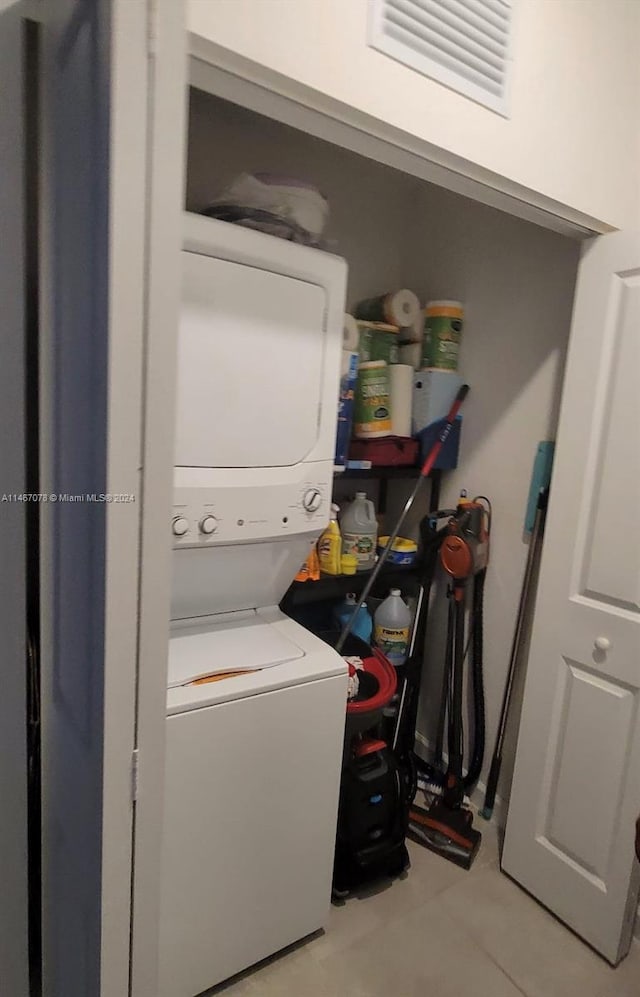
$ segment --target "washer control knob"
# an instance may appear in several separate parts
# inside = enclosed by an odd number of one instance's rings
[[[216,518],[212,515],[206,515],[199,521],[199,528],[201,533],[205,535],[211,535],[217,530],[218,522]]]
[[[605,652],[609,650],[611,646],[611,641],[607,637],[603,636],[599,636],[595,638],[594,643],[595,648],[600,651]]]
[[[322,495],[319,489],[315,487],[311,487],[306,490],[303,495],[302,502],[303,507],[307,512],[312,513],[318,510],[322,503]]]
[[[175,536],[182,537],[189,531],[189,522],[184,516],[176,516],[172,522],[172,531]]]

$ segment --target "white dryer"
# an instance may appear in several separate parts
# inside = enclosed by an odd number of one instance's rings
[[[174,480],[172,622],[169,657],[160,947],[160,997],[192,997],[322,926],[329,908],[346,696],[346,668],[336,652],[278,610],[278,603],[327,521],[330,504],[346,273],[345,262],[333,256],[199,216],[186,215],[183,254],[183,295],[177,364],[176,463]]]

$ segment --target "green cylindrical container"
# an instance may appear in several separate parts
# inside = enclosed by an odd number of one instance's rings
[[[383,360],[387,363],[397,363],[399,359],[399,327],[384,323],[364,321],[357,321],[359,332],[359,345],[358,349],[360,364]]]
[[[366,362],[359,367],[356,389],[354,423],[354,437],[362,439],[381,437],[391,434],[390,401],[390,382],[388,365],[384,360]]]
[[[425,311],[425,329],[423,343],[422,364],[423,368],[456,371],[458,366],[459,348],[463,329],[464,313],[462,303],[454,301],[433,301],[426,304]]]

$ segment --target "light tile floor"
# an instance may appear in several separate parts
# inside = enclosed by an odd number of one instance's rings
[[[523,997],[640,997],[640,945],[635,942],[627,959],[615,970],[499,871],[496,829],[479,821],[483,834],[482,849],[469,873],[409,842],[412,865],[407,877],[350,899],[342,907],[332,907],[327,929],[209,993],[222,997]]]

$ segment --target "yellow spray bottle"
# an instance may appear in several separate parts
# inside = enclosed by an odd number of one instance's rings
[[[341,569],[342,538],[337,518],[339,506],[332,503],[330,522],[318,541],[318,553],[321,571],[327,574],[334,575],[340,574]]]

